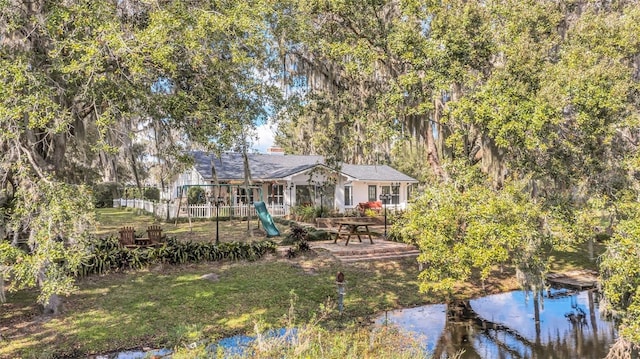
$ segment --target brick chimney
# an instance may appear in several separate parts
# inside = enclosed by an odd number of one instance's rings
[[[280,147],[276,146],[272,146],[267,149],[267,154],[276,155],[284,155],[285,153],[284,149]]]

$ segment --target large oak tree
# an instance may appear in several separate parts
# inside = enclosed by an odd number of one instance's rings
[[[269,1],[234,2],[184,1],[47,1],[0,0],[0,223],[3,230],[0,237],[0,261],[3,278],[11,278],[12,289],[38,285],[41,290],[40,302],[49,310],[56,311],[59,303],[58,295],[68,293],[73,287],[72,273],[83,255],[83,247],[91,222],[90,192],[82,185],[101,180],[122,181],[128,179],[121,169],[128,168],[130,175],[139,185],[142,179],[140,160],[145,154],[155,156],[163,165],[194,145],[219,151],[231,148],[246,148],[256,121],[266,116],[268,107],[275,108],[280,94],[273,78],[274,47],[267,26],[273,16]],[[26,242],[27,250],[18,249],[21,242]]]
[[[527,283],[539,283],[545,271],[547,247],[592,240],[597,213],[610,212],[609,230],[616,233],[609,249],[603,279],[615,308],[626,318],[626,328],[638,328],[634,316],[637,295],[626,285],[637,280],[634,269],[625,253],[636,250],[640,241],[627,221],[626,202],[637,200],[637,180],[640,56],[638,1],[457,1],[408,0],[404,1],[309,1],[287,13],[298,25],[293,35],[282,31],[282,42],[290,41],[285,57],[293,95],[303,98],[284,121],[277,141],[288,149],[332,155],[343,161],[373,163],[392,161],[395,152],[399,167],[422,162],[431,170],[424,178],[437,182],[414,205],[403,225],[407,236],[421,245],[426,268],[422,275],[424,289],[449,290],[453,281],[468,280],[473,272],[483,276],[496,264],[511,263],[520,269]],[[637,338],[626,330],[623,335],[637,343]],[[515,188],[527,196],[516,195]],[[485,175],[476,175],[479,168]]]

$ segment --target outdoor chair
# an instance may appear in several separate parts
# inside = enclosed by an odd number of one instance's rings
[[[124,227],[119,231],[120,237],[119,241],[121,245],[126,247],[131,246],[135,246],[135,229],[132,227]]]
[[[147,236],[151,245],[154,245],[159,244],[162,240],[162,228],[157,225],[153,225],[148,227],[147,232]]]

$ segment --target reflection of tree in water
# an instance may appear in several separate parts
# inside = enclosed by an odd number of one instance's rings
[[[634,344],[621,337],[617,341],[611,348],[606,358],[604,359],[623,359],[640,358],[640,346]]]
[[[593,295],[589,292],[589,313],[585,311],[572,301],[565,316],[572,329],[569,335],[560,332],[552,333],[546,333],[547,338],[541,337],[540,324],[533,319],[531,325],[535,327],[535,339],[530,339],[519,333],[519,328],[515,328],[483,318],[472,307],[470,301],[456,301],[447,305],[446,325],[434,348],[434,358],[446,358],[455,357],[460,350],[465,350],[460,358],[486,358],[486,354],[475,345],[481,342],[487,342],[496,347],[493,352],[499,358],[602,358],[606,356],[610,342],[615,336],[613,327],[604,335],[599,334],[596,319],[596,311],[593,304]]]

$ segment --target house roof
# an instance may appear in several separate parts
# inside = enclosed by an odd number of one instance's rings
[[[303,155],[281,155],[249,153],[248,158],[252,180],[272,180],[283,179],[318,166],[325,165],[323,156]],[[219,158],[212,154],[201,151],[192,151],[196,169],[204,179],[209,180],[213,179],[212,168],[212,163],[214,164],[218,180],[224,181],[229,180],[244,180],[244,168],[242,154],[238,153],[225,153]],[[342,164],[341,173],[358,180],[383,181],[416,182],[418,181],[386,165],[360,165]]]
[[[361,165],[343,164],[341,170],[343,173],[359,180],[364,180],[375,181],[379,180],[397,182],[418,182],[417,180],[387,165]]]

